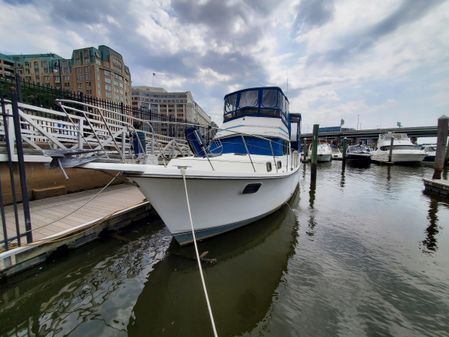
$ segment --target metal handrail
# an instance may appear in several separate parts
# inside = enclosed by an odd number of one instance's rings
[[[241,135],[241,137],[242,139],[246,150],[252,166],[254,171],[255,173],[256,171],[256,169],[252,160],[252,158],[249,151],[247,146],[246,141],[243,135]]]

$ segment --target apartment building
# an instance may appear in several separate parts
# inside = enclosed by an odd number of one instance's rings
[[[131,105],[131,77],[129,69],[125,64],[122,55],[107,46],[102,45],[97,48],[91,47],[73,50],[71,59],[66,59],[56,54],[51,53],[45,54],[0,55],[0,67],[6,69],[4,65],[5,61],[8,67],[14,69],[12,77],[17,73],[25,81],[53,87],[57,89],[68,90],[92,96],[117,102],[122,102],[127,105]],[[0,69],[0,76],[4,76],[2,70]]]
[[[72,91],[82,92],[89,95],[123,103],[127,105],[131,105],[131,77],[129,69],[124,63],[122,55],[106,46],[102,45],[97,48],[91,47],[74,50],[72,54],[71,63],[71,85]]]
[[[14,72],[18,74],[24,81],[57,88],[60,89],[70,90],[70,60],[66,60],[57,54],[51,53],[46,54],[36,54],[12,55],[8,56],[14,61]]]
[[[190,91],[182,92],[168,92],[162,88],[143,86],[132,87],[132,106],[137,109],[138,113],[135,117],[146,119],[150,119],[151,114],[158,114],[179,122],[184,122],[198,124],[206,127],[210,126],[212,122],[211,118],[194,99]],[[164,124],[154,123],[153,127],[159,133],[178,138],[184,138],[184,132],[185,126],[176,126]]]
[[[15,63],[13,59],[6,55],[0,53],[0,76],[1,76],[12,79],[15,75]]]

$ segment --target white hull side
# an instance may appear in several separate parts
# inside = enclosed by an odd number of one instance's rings
[[[317,161],[320,162],[330,162],[332,159],[332,155],[330,154],[318,154],[317,157]]]
[[[246,224],[271,213],[283,205],[293,194],[299,182],[298,167],[295,170],[285,174],[263,178],[251,179],[251,176],[239,178],[205,176],[201,177],[187,177],[187,184],[195,232],[202,233],[199,238],[204,238],[216,235]],[[139,186],[141,190],[160,216],[170,231],[181,244],[191,243],[190,226],[183,181],[181,176],[169,178],[161,177],[154,177],[141,175],[131,177]],[[249,183],[261,183],[259,190],[251,194],[242,194],[243,189]]]
[[[392,158],[391,163],[405,163],[422,162],[426,155],[421,151],[407,151],[393,150],[392,154]],[[382,151],[379,150],[372,152],[371,160],[378,162],[385,162],[385,163],[389,162],[389,151]]]

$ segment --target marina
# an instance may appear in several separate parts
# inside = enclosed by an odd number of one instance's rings
[[[131,1],[119,2],[0,0],[0,301],[0,337],[210,337],[361,337],[366,336],[449,337],[449,102],[447,92],[449,73],[447,65],[449,0],[378,2],[293,0],[279,1]]]
[[[449,268],[448,203],[443,199],[423,193],[422,179],[432,175],[430,167],[386,166],[372,165],[362,168],[335,162],[319,164],[316,182],[310,181],[310,164],[301,167],[299,188],[288,204],[266,218],[240,229],[199,244],[200,252],[209,251],[207,258],[216,259],[215,264],[204,264],[204,270],[218,330],[224,336],[295,336],[376,335],[449,336]],[[107,237],[48,261],[39,268],[30,270],[3,284],[0,299],[0,335],[7,336],[39,334],[45,335],[55,331],[73,336],[94,335],[135,336],[161,335],[210,336],[211,332],[203,300],[192,246],[182,248],[176,244],[159,218],[150,218],[144,222],[122,229],[118,238]]]
[[[448,298],[440,293],[437,319],[429,326],[423,321],[406,319],[415,313],[405,302],[449,289],[441,271],[425,270],[437,274],[438,286],[429,281],[429,290],[415,289],[418,270],[409,271],[411,254],[417,262],[449,250],[447,240],[441,236],[447,216],[447,171],[444,167],[447,137],[447,117],[440,117],[433,179],[429,180],[433,168],[419,165],[426,154],[404,135],[379,135],[378,151],[382,151],[385,164],[404,163],[403,149],[420,155],[415,166],[369,165],[373,152],[361,146],[348,148],[347,138],[343,139],[341,161],[333,161],[329,143],[319,143],[319,126],[315,124],[312,142],[308,147],[311,165],[299,161],[301,115],[288,115],[288,100],[279,87],[255,87],[226,94],[223,127],[212,130],[214,134],[208,141],[196,125],[185,124],[185,140],[168,139],[154,133],[151,124],[146,132],[134,128],[143,120],[88,103],[58,99],[59,111],[2,99],[3,117],[13,116],[4,131],[10,179],[14,183],[14,165],[18,165],[22,203],[16,203],[15,187],[9,190],[13,204],[2,208],[4,252],[0,253],[2,291],[0,295],[0,333],[7,336],[41,334],[46,335],[55,330],[74,336],[88,334],[136,336],[159,335],[224,336],[245,335],[331,335],[337,328],[341,334],[381,333],[436,331],[441,335],[449,334],[444,312],[449,308]],[[24,150],[48,167],[39,171],[56,170],[68,180],[77,170],[106,174],[109,178],[102,188],[68,194],[66,185],[32,189],[33,200],[28,199]],[[385,264],[379,272],[391,274],[401,267],[405,278],[415,278],[411,284],[397,281],[405,290],[410,287],[417,293],[411,299],[398,294],[399,308],[384,298],[383,292],[393,292],[382,282],[381,300],[376,284],[364,284],[373,271],[360,265],[374,261],[374,270]],[[59,293],[68,287],[74,302],[89,300],[71,318],[63,313],[44,323],[40,316],[61,306],[58,294],[47,294],[47,282],[60,283]],[[40,298],[50,298],[53,302],[34,306],[35,300],[25,305],[18,285],[25,283],[32,274],[37,286],[25,285]],[[413,249],[407,240],[396,252],[397,241],[411,239],[401,233],[407,224],[425,236]],[[329,330],[318,330],[322,323],[318,320],[307,330],[315,309],[330,316],[336,325]],[[28,316],[26,323],[9,314],[23,305],[30,306],[36,316]],[[349,301],[353,290],[345,287],[352,282],[353,287],[361,287],[356,308]],[[50,277],[57,268],[62,275],[73,275],[76,284],[81,281],[81,290],[64,278]],[[316,289],[317,293],[303,293],[311,279],[325,287]],[[390,305],[394,307],[391,320],[383,316]],[[357,319],[344,320],[354,309]],[[398,222],[398,208],[407,221]],[[394,260],[397,265],[390,266],[384,256]],[[17,221],[18,213],[23,213],[25,222]],[[86,270],[86,282],[78,268]],[[121,184],[111,185],[119,175]],[[333,234],[339,237],[338,244],[332,241]],[[313,247],[315,241],[328,246]],[[381,301],[382,314],[375,310]],[[319,227],[326,234],[319,239]],[[71,312],[70,303],[65,300],[64,305]],[[27,147],[20,146],[22,135]],[[281,297],[291,291],[295,296]]]

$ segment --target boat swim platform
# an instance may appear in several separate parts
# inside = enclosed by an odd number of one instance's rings
[[[108,187],[100,193],[101,189],[96,189],[37,200],[30,202],[30,208],[33,242],[26,244],[26,237],[21,237],[22,245],[0,253],[0,278],[7,277],[34,266],[45,261],[48,256],[62,246],[70,248],[76,248],[96,239],[103,230],[117,230],[130,224],[148,217],[150,213],[151,206],[137,187],[130,184],[121,184]],[[13,205],[4,207],[8,233],[12,236],[16,234]],[[18,204],[18,210],[21,234],[26,232],[23,219],[22,204]],[[3,234],[1,230],[0,237],[3,240]]]
[[[425,188],[425,192],[426,192],[449,198],[449,180],[439,179],[430,179],[424,178],[423,180]]]

